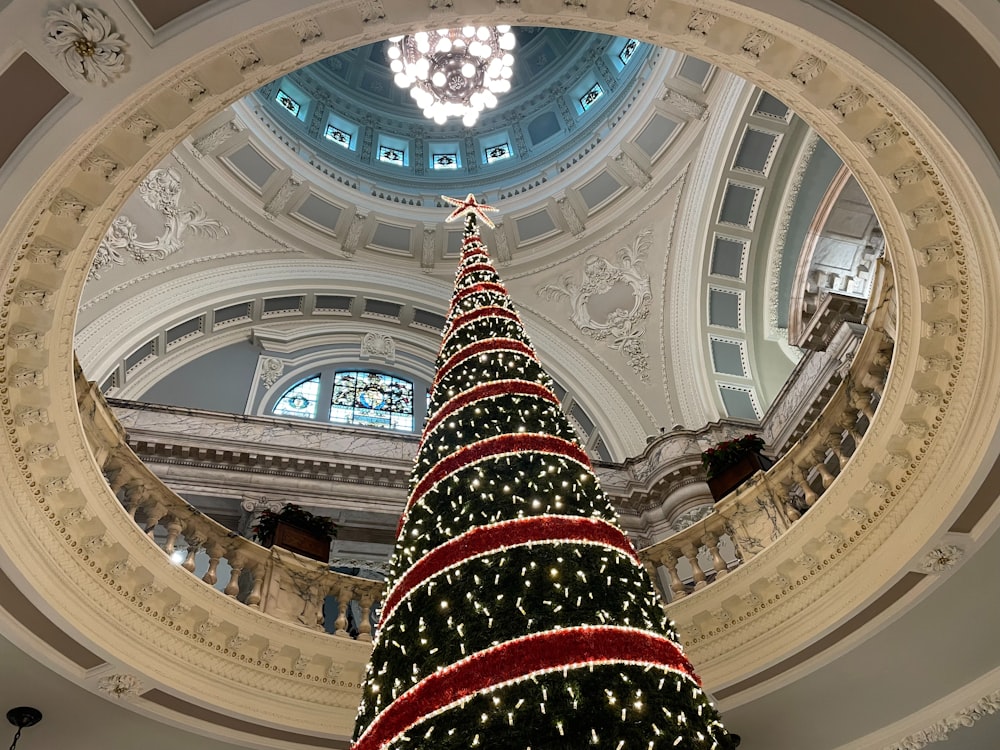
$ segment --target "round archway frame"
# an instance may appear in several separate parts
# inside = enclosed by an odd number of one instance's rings
[[[766,552],[703,592],[673,605],[671,614],[687,637],[690,657],[712,689],[738,683],[798,649],[887,589],[913,558],[962,511],[996,457],[1000,368],[985,335],[1000,328],[999,276],[998,231],[986,195],[996,196],[997,178],[970,123],[953,110],[954,102],[859,23],[791,0],[702,1],[697,8],[670,0],[517,0],[431,2],[450,21],[562,26],[621,34],[680,49],[744,76],[783,99],[832,145],[862,184],[883,226],[895,279],[893,364],[876,417],[852,460],[817,506]],[[47,165],[4,225],[0,322],[0,409],[4,424],[0,455],[8,513],[0,529],[3,566],[44,612],[92,650],[205,708],[310,734],[336,737],[350,734],[364,644],[332,644],[317,635],[243,610],[170,565],[113,498],[86,438],[73,373],[73,322],[88,268],[104,231],[138,183],[175,145],[224,106],[289,70],[349,48],[411,30],[427,20],[428,6],[408,0],[332,0],[252,28],[233,14],[179,34],[120,83],[119,106],[79,119],[79,139],[60,153],[33,151],[31,165]],[[307,659],[304,670],[266,663],[231,645],[234,632],[245,640]],[[177,50],[187,34],[205,51],[179,62]],[[884,61],[884,77],[870,66]]]

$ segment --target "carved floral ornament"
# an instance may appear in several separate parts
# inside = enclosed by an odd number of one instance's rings
[[[632,369],[644,383],[648,381],[648,355],[644,352],[642,339],[646,327],[641,323],[649,316],[651,299],[650,278],[643,265],[650,243],[650,231],[646,230],[637,237],[631,247],[625,246],[618,251],[616,263],[596,255],[587,256],[580,279],[565,275],[558,285],[550,284],[539,288],[538,294],[551,299],[568,298],[571,310],[570,318],[580,331],[597,341],[607,341],[609,348],[622,354]],[[626,284],[631,292],[633,302],[630,310],[619,307],[609,313],[604,321],[595,320],[587,306],[590,299],[607,293],[620,283]]]
[[[124,214],[116,218],[100,243],[88,279],[100,279],[100,271],[115,265],[124,265],[128,256],[141,263],[162,259],[182,249],[188,234],[215,239],[228,234],[228,229],[218,220],[208,218],[204,208],[199,204],[181,205],[181,176],[174,168],[154,169],[140,184],[138,190],[140,197],[151,208],[162,214],[164,221],[164,232],[152,241],[138,241],[138,229],[134,221]]]
[[[64,8],[50,11],[45,20],[45,42],[50,51],[59,59],[74,78],[107,84],[124,72],[126,60],[124,49],[126,45],[120,33],[114,30],[114,24],[108,16],[96,8],[80,8],[74,3]]]

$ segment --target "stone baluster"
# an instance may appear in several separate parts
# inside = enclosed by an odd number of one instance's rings
[[[843,444],[843,431],[835,429],[831,430],[824,443],[825,447],[827,447],[837,459],[838,463],[838,473],[844,469],[849,457],[845,454]]]
[[[697,591],[703,588],[707,585],[707,578],[704,572],[701,568],[698,558],[698,550],[693,543],[689,542],[684,544],[681,551],[689,562],[691,566],[693,578],[695,583],[694,590]]]
[[[166,553],[170,556],[175,550],[176,546],[176,542],[184,526],[176,516],[171,515],[167,519],[165,526],[167,531],[167,536],[163,548]]]
[[[187,544],[187,554],[181,566],[193,574],[196,566],[196,557],[197,553],[205,543],[206,538],[198,532],[190,530],[184,534]]]
[[[242,555],[237,553],[230,558],[229,561],[231,568],[230,578],[224,589],[224,593],[232,598],[236,598],[239,593],[239,578],[245,564],[245,559]]]
[[[206,548],[209,558],[209,564],[208,569],[202,579],[206,583],[214,586],[218,580],[217,570],[221,559],[225,552],[225,547],[217,541],[212,541]]]
[[[779,521],[784,518],[783,529],[786,530],[796,521],[801,518],[801,513],[789,502],[789,498],[784,485],[779,485],[768,494],[778,511]]]
[[[670,582],[670,588],[674,599],[678,599],[688,595],[688,593],[684,584],[680,578],[677,569],[677,559],[673,554],[667,553],[662,557],[660,561],[668,571]]]
[[[144,500],[146,495],[144,486],[137,484],[125,484],[124,494],[125,507],[130,517],[135,521],[137,511]],[[117,491],[112,484],[112,491]]]
[[[260,609],[260,603],[262,599],[262,591],[264,578],[265,568],[264,564],[256,564],[250,567],[250,571],[252,582],[251,590],[244,603],[255,609]]]
[[[167,509],[158,502],[154,502],[146,507],[146,524],[143,529],[148,536],[152,538],[156,528],[160,522],[167,514]]]
[[[715,578],[718,579],[728,575],[729,570],[727,564],[721,554],[718,547],[719,541],[718,537],[712,532],[707,532],[702,536],[702,541],[705,545],[710,553],[715,571]]]
[[[860,443],[862,436],[858,429],[857,411],[853,409],[847,409],[841,415],[839,422],[839,426],[843,428],[851,438],[856,450],[856,448]]]
[[[808,454],[815,466],[815,469],[820,476],[822,485],[824,489],[829,488],[835,478],[826,465],[826,452],[820,448],[812,451]]]
[[[848,403],[866,416],[869,424],[874,416],[874,410],[870,397],[871,391],[866,389],[859,389],[849,393]]]
[[[372,640],[370,619],[371,611],[374,600],[371,594],[366,592],[360,599],[361,618],[360,619],[358,640],[370,642]]]
[[[818,495],[809,484],[802,468],[797,464],[793,464],[791,472],[791,476],[795,483],[802,489],[807,507],[811,507],[818,499]]]
[[[353,596],[353,590],[350,585],[342,584],[338,593],[338,613],[335,622],[335,636],[346,637],[350,637],[347,628],[347,615],[348,607]]]

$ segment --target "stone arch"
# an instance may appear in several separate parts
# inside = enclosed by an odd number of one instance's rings
[[[691,6],[669,0],[637,0],[569,6],[559,0],[542,0],[473,11],[460,1],[448,18],[609,30],[677,48],[739,73],[784,99],[832,144],[860,181],[883,224],[895,273],[896,345],[891,374],[875,423],[836,488],[797,528],[750,565],[674,609],[673,616],[693,636],[691,653],[710,685],[730,683],[813,636],[833,619],[858,608],[889,582],[900,566],[936,533],[972,489],[977,467],[996,458],[990,442],[997,430],[1000,368],[987,369],[985,330],[998,330],[998,304],[985,290],[995,288],[999,261],[991,255],[999,236],[985,196],[997,183],[990,167],[976,164],[977,138],[957,115],[947,115],[949,99],[885,52],[879,53],[864,30],[788,0],[761,0],[771,15],[743,4],[716,0]],[[217,644],[191,650],[192,638],[116,581],[80,543],[82,536],[107,538],[117,554],[141,564],[146,578],[185,601],[197,602],[207,596],[147,552],[148,542],[115,506],[82,431],[71,368],[74,313],[89,264],[103,231],[141,178],[178,142],[222,106],[287,71],[326,55],[413,28],[426,20],[427,8],[405,0],[366,0],[358,5],[332,0],[225,39],[193,58],[137,71],[120,105],[93,121],[66,152],[38,158],[49,164],[0,232],[0,247],[11,249],[3,259],[0,373],[0,403],[5,429],[0,458],[12,510],[0,533],[28,586],[41,593],[60,619],[86,642],[186,687],[195,700],[249,718],[257,706],[236,690],[219,690],[220,682],[274,691],[288,698],[281,721],[310,733],[347,732],[353,712],[348,688],[253,668]],[[820,539],[852,505],[870,510],[870,528],[852,535],[804,571],[779,600],[761,602],[742,626],[711,634],[696,628],[700,618],[803,549],[803,540]],[[92,515],[85,529],[61,523],[62,512],[84,506]],[[190,77],[202,83],[208,94],[195,100],[180,95],[175,85]],[[795,616],[817,602],[834,615],[806,626]],[[927,321],[948,316],[958,323],[944,335],[927,333]],[[933,123],[939,117],[957,128],[954,147]],[[738,660],[723,658],[748,641],[762,647]],[[94,157],[115,165],[106,179],[93,171]],[[913,511],[924,494],[953,499]],[[45,417],[28,423],[17,416],[30,408]],[[143,641],[156,637],[163,653],[150,654]],[[886,62],[886,77],[859,60]],[[284,631],[272,623],[267,637],[280,644]],[[233,610],[231,620],[253,627],[249,617]],[[823,36],[855,48],[851,55]],[[80,619],[81,606],[100,612]],[[317,719],[317,704],[332,711]],[[890,448],[901,461],[886,461]],[[347,658],[364,658],[356,647]]]

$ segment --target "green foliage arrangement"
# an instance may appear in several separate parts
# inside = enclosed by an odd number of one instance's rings
[[[324,516],[317,516],[295,504],[287,503],[277,513],[266,509],[261,515],[257,524],[251,530],[257,540],[264,544],[268,544],[273,538],[279,521],[283,521],[289,524],[329,538],[337,537],[337,526],[331,518]]]
[[[759,453],[764,447],[764,440],[757,435],[751,433],[735,439],[721,442],[714,447],[702,452],[701,460],[706,472],[708,480],[714,478],[749,454]]]

